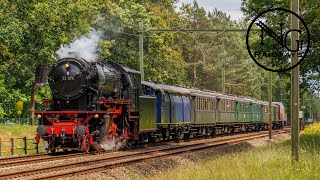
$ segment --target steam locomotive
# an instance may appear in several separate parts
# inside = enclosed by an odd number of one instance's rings
[[[36,70],[36,81],[37,85],[49,84],[53,99],[44,99],[45,105],[44,110],[36,112],[39,124],[37,128],[37,142],[43,139],[46,145],[46,149],[54,153],[58,150],[78,150],[88,152],[92,149],[98,149],[109,140],[121,145],[130,145],[143,142],[156,142],[173,139],[177,141],[198,136],[212,137],[220,133],[226,133],[264,130],[268,128],[268,112],[273,113],[273,128],[282,128],[286,123],[286,117],[283,104],[279,102],[273,103],[271,111],[268,107],[268,103],[254,99],[212,92],[141,81],[139,72],[122,65],[104,59],[93,62],[89,62],[81,58],[70,57],[58,60],[53,66],[39,65]]]

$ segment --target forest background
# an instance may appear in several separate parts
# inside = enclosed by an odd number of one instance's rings
[[[196,2],[189,4],[184,4],[178,11],[175,6],[176,0],[100,0],[96,1],[78,0],[31,1],[27,0],[0,0],[0,118],[11,117],[17,117],[16,101],[21,100],[25,102],[22,117],[29,117],[31,86],[35,78],[34,74],[35,68],[38,64],[53,64],[57,58],[57,50],[64,44],[69,44],[79,37],[89,35],[92,29],[102,32],[97,51],[98,57],[125,64],[131,68],[139,70],[139,22],[144,25],[144,60],[145,80],[155,81],[159,83],[192,87],[195,78],[195,87],[199,89],[207,89],[221,92],[223,75],[225,76],[225,86],[226,92],[242,96],[248,96],[258,99],[267,100],[267,72],[256,65],[250,58],[247,52],[245,41],[246,32],[205,32],[180,32],[184,29],[218,29],[222,30],[239,29],[247,29],[249,20],[263,10],[275,7],[290,9],[290,0],[250,0],[242,1],[241,9],[246,17],[241,20],[235,21],[231,20],[230,16],[216,9],[208,12]],[[312,45],[310,53],[301,65],[300,78],[301,105],[306,106],[305,118],[315,118],[320,107],[318,95],[319,89],[320,53],[320,0],[300,0],[300,6],[301,14],[311,31],[312,39]],[[290,116],[290,72],[284,73],[273,73],[273,101],[282,101],[287,108],[287,112]],[[43,98],[50,98],[50,92],[48,87],[41,87],[36,90],[36,107],[41,108]],[[169,29],[177,31],[156,33],[147,30]],[[196,70],[196,76],[194,76],[194,66]]]

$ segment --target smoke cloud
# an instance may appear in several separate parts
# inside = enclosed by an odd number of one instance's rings
[[[126,143],[122,138],[117,138],[113,140],[107,140],[103,141],[100,145],[103,150],[108,151],[113,150],[117,151],[122,148],[125,147]]]
[[[72,43],[68,44],[61,45],[60,49],[56,52],[58,54],[58,58],[73,57],[75,58],[80,57],[86,60],[91,62],[96,60],[97,58],[97,53],[98,43],[102,35],[101,31],[97,31],[93,28],[88,36],[82,36],[78,38],[74,39]]]

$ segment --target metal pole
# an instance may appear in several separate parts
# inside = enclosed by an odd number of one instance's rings
[[[302,118],[299,118],[300,122],[299,121],[300,125],[299,123],[300,128],[299,126],[299,131],[302,131],[304,128],[304,122],[306,111],[305,100],[305,96],[304,98],[305,94],[305,91],[302,95],[301,100],[302,107],[301,105],[300,109],[302,112]]]
[[[269,109],[269,139],[272,139],[272,73],[273,72],[269,71],[268,84],[268,93]]]
[[[261,101],[262,99],[262,83],[260,78],[260,88],[259,95]]]
[[[299,66],[297,66],[297,67],[291,70],[291,128],[292,150],[292,161],[298,161],[299,159],[298,149],[299,143]],[[299,39],[297,31],[292,31],[291,34],[291,49],[293,50],[297,49],[297,40]],[[291,29],[295,30],[299,30],[299,25],[298,18],[292,14],[291,17]],[[296,13],[299,14],[299,1],[297,0],[291,0],[291,10]],[[297,53],[291,53],[291,62],[292,66],[298,63],[298,58]]]
[[[36,86],[35,82],[32,82],[31,98],[30,105],[30,113],[31,125],[34,125],[34,119],[35,103],[35,92]]]
[[[222,93],[225,93],[225,65],[223,62],[222,67]]]
[[[144,69],[143,54],[143,38],[144,34],[143,27],[143,23],[139,23],[139,29],[140,33],[139,38],[139,55],[140,65],[141,81],[144,81]]]
[[[196,85],[196,77],[197,79],[196,70],[196,54],[197,52],[195,44],[194,46],[194,55],[193,59],[194,57],[193,71],[193,86],[195,89]]]
[[[313,114],[313,108],[312,110],[313,102],[313,94],[311,94],[311,101],[309,105],[310,105],[310,116],[311,118],[309,119],[312,119],[312,124],[314,119]]]
[[[318,90],[317,103],[317,107],[318,111],[316,119],[319,123],[320,108],[320,103],[319,99],[320,95],[320,80],[318,80]]]
[[[146,32],[175,32],[173,33],[180,32],[214,32],[219,33],[240,32],[240,33],[247,32],[247,29],[156,29],[152,30],[146,30]],[[252,31],[260,31],[257,29],[252,29]]]

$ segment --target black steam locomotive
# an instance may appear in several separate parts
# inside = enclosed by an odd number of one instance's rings
[[[64,58],[57,61],[50,69],[45,66],[38,66],[36,74],[36,78],[37,84],[49,84],[52,94],[52,99],[46,101],[46,110],[37,112],[36,113],[39,120],[39,125],[37,129],[38,139],[41,137],[45,142],[48,142],[48,150],[54,152],[58,149],[68,150],[72,149],[89,151],[92,144],[96,143],[100,143],[108,139],[120,138],[127,140],[130,138],[136,138],[137,134],[133,133],[133,129],[137,129],[138,121],[138,117],[140,86],[140,79],[139,72],[118,64],[108,61],[103,60],[91,63],[81,58]]]
[[[274,128],[282,128],[286,123],[286,117],[282,103],[278,102],[269,107],[267,102],[245,97],[240,97],[214,92],[171,86],[167,85],[141,81],[139,72],[120,64],[105,60],[90,62],[80,58],[64,58],[59,60],[50,68],[44,65],[38,66],[36,72],[36,81],[37,85],[49,84],[52,94],[52,99],[45,99],[45,110],[36,112],[39,123],[37,130],[37,140],[43,139],[47,144],[47,150],[54,152],[59,149],[66,150],[79,150],[88,152],[91,148],[100,149],[105,142],[112,141],[119,145],[143,142],[155,142],[172,139],[178,141],[182,139],[186,140],[196,136],[212,137],[220,133],[267,130],[268,126],[268,114],[272,113]]]

